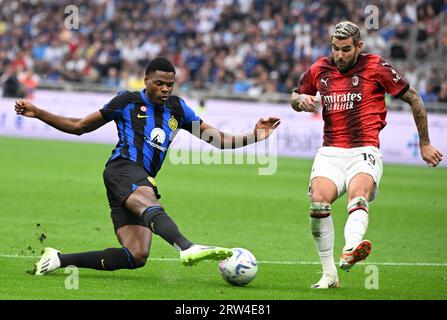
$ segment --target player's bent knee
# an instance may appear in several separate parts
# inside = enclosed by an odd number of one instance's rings
[[[326,197],[325,197],[320,194],[312,193],[311,195],[311,199],[312,203],[329,203],[329,201],[327,201]]]
[[[353,199],[359,197],[361,197],[368,198],[369,194],[374,191],[375,185],[375,184],[370,185],[372,186],[361,186],[361,188],[356,188],[356,190],[349,190],[348,194],[349,198]]]
[[[143,256],[138,256],[134,257],[135,262],[135,266],[136,268],[140,268],[145,266],[148,258],[148,256],[141,255]]]
[[[144,266],[145,266],[149,256],[149,252],[147,250],[139,249],[129,249],[130,253],[131,252],[134,262],[135,268],[140,268]]]
[[[331,215],[331,207],[330,203],[324,202],[317,202],[313,201],[311,204],[310,211],[310,216],[313,218],[325,218]]]
[[[311,202],[314,203],[329,203],[329,204],[335,199],[331,199],[335,196],[336,198],[336,193],[333,195],[326,194],[323,192],[310,190],[310,194]]]

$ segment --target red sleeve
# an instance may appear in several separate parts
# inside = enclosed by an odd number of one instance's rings
[[[406,79],[405,79],[392,68],[393,67],[382,58],[378,63],[378,78],[379,82],[386,92],[398,98],[404,94],[409,88],[409,84]]]
[[[315,79],[315,69],[316,69],[315,65],[312,65],[305,73],[301,78],[301,79],[297,87],[294,91],[295,92],[299,94],[315,95],[317,93],[318,89],[316,88]]]

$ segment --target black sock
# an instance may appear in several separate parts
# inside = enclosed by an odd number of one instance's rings
[[[174,221],[167,215],[162,207],[157,206],[153,206],[146,209],[143,213],[143,218],[145,223],[150,229],[154,233],[161,237],[170,244],[183,250],[187,249],[193,244],[182,235]]]
[[[111,271],[121,269],[135,269],[135,261],[128,249],[123,247],[124,248],[111,248],[100,251],[95,251],[70,254],[58,254],[61,262],[61,267],[65,267],[71,265],[81,268],[86,268]]]

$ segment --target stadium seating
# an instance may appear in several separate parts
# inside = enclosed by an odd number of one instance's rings
[[[78,24],[66,24],[73,18],[67,1],[48,1],[38,0],[29,2],[5,1],[0,8],[0,75],[5,74],[7,65],[12,64],[19,74],[27,70],[35,71],[34,85],[38,78],[40,86],[68,83],[79,85],[95,83],[97,88],[112,90],[127,87],[132,89],[142,87],[142,72],[147,61],[158,55],[165,55],[174,61],[178,72],[177,85],[183,89],[210,90],[214,89],[253,97],[263,93],[290,93],[307,67],[320,56],[330,54],[328,34],[331,26],[343,17],[363,25],[367,17],[364,1],[352,0],[347,1],[311,0],[304,1],[230,0],[216,0],[121,1],[115,0],[89,1],[77,1]],[[427,101],[445,101],[445,91],[441,90],[447,81],[447,71],[432,63],[422,65],[421,61],[436,61],[436,57],[445,56],[447,46],[446,1],[428,0],[415,2],[382,0],[372,2],[378,7],[379,29],[364,29],[366,51],[377,53],[388,59],[399,68]]]

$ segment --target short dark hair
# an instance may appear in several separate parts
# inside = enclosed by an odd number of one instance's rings
[[[148,75],[149,73],[157,71],[157,70],[167,72],[173,72],[175,75],[175,68],[173,64],[167,59],[163,57],[157,57],[150,61],[146,68],[145,74]]]

